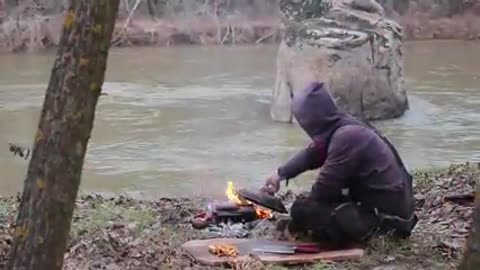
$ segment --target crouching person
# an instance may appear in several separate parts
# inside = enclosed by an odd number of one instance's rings
[[[292,105],[292,113],[299,124],[312,140],[310,145],[296,154],[285,164],[277,169],[273,175],[267,179],[262,190],[271,194],[278,192],[281,181],[287,181],[309,170],[319,169],[318,175],[310,191],[305,195],[298,197],[291,207],[291,217],[285,225],[287,234],[294,235],[301,233],[307,233],[317,241],[339,246],[356,242],[365,242],[375,234],[389,234],[402,238],[409,237],[417,221],[415,210],[411,175],[409,174],[393,145],[374,127],[339,110],[325,85],[321,83],[314,83],[302,90],[294,93]]]

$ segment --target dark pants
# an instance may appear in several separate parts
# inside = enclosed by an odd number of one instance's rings
[[[381,220],[375,212],[354,202],[341,202],[333,204],[327,204],[321,203],[307,196],[299,196],[293,204],[291,210],[291,220],[288,225],[288,231],[295,234],[300,233],[307,233],[315,241],[333,246],[338,247],[354,243],[363,243],[370,239],[375,233],[388,233],[388,229],[382,228]]]

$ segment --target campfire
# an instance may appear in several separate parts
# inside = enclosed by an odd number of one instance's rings
[[[239,196],[231,180],[227,185],[227,188],[225,193],[228,200],[229,201],[212,203],[208,204],[206,211],[203,211],[192,220],[192,225],[198,229],[202,229],[211,224],[216,224],[232,222],[249,222],[261,219],[271,219],[273,216],[272,211],[261,207]]]
[[[256,206],[252,203],[240,197],[236,191],[233,185],[233,182],[229,181],[227,185],[226,194],[227,197],[230,201],[239,206],[251,206],[254,208],[256,215],[258,219],[269,219],[273,217],[272,213],[270,210],[262,208],[258,206]]]

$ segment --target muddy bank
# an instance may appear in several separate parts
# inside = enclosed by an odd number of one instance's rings
[[[74,216],[70,241],[63,269],[209,269],[197,264],[184,252],[178,247],[186,241],[193,239],[205,239],[213,236],[205,230],[196,230],[191,227],[190,220],[208,201],[203,198],[164,198],[153,201],[139,201],[124,197],[106,198],[95,195],[81,196],[78,201]],[[415,173],[417,209],[420,220],[411,239],[397,242],[384,238],[375,238],[368,248],[366,257],[357,263],[330,264],[325,263],[307,267],[311,269],[371,269],[375,267],[398,266],[394,269],[454,269],[460,259],[464,241],[470,225],[472,210],[471,198],[475,185],[480,179],[480,168],[478,164],[461,164],[444,169]],[[18,202],[16,197],[0,198],[0,269],[2,269],[7,259],[11,241],[12,228]],[[265,229],[273,226],[270,221],[262,221],[251,227],[244,237],[259,237],[268,235],[271,231]],[[243,265],[236,265],[236,269],[283,269],[266,265],[253,260]],[[288,192],[282,195],[287,205],[294,197]]]
[[[142,17],[130,20],[124,19],[118,20],[112,43],[114,47],[149,46],[202,45],[229,45],[277,43],[282,39],[284,28],[279,15],[271,15],[253,18],[239,14],[221,18],[210,16],[179,17],[154,19]],[[63,14],[48,16],[34,16],[17,19],[11,18],[0,19],[0,52],[29,52],[55,48],[58,44],[61,32],[60,28],[63,22]],[[408,40],[429,39],[480,39],[480,18],[477,13],[469,12],[448,17],[436,17],[428,13],[412,9],[401,15],[392,15],[401,25],[404,29],[404,38]]]

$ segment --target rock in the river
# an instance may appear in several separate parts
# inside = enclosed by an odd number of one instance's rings
[[[277,121],[292,122],[291,104],[292,93],[304,87],[313,80],[326,82],[339,106],[351,114],[371,120],[378,119],[388,119],[401,116],[409,107],[404,83],[402,43],[402,29],[397,23],[386,18],[382,6],[372,0],[281,0],[281,6],[287,31],[278,51],[276,80],[274,90],[271,111],[272,118]]]

